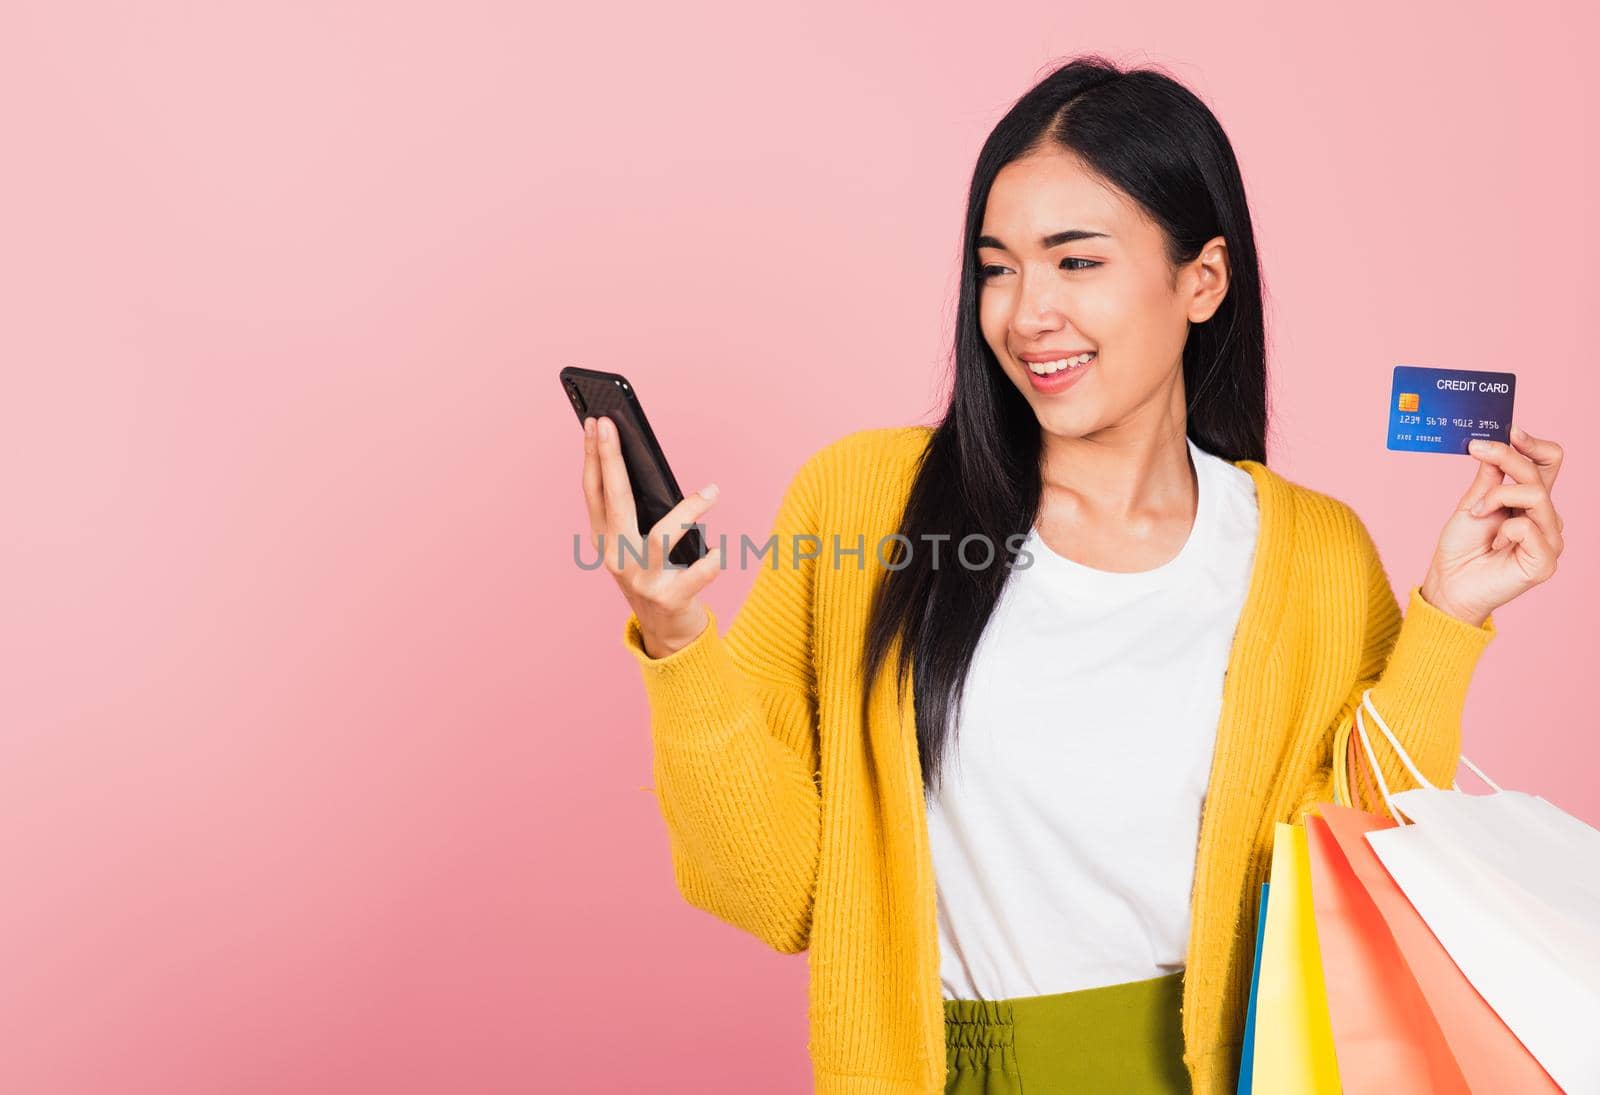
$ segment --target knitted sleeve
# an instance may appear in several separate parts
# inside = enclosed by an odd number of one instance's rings
[[[1360,769],[1368,764],[1358,745],[1349,748],[1354,715],[1364,691],[1370,687],[1372,702],[1425,776],[1437,786],[1449,786],[1455,775],[1461,750],[1461,719],[1467,691],[1479,657],[1496,632],[1492,616],[1475,626],[1437,608],[1422,598],[1418,584],[1410,587],[1404,616],[1370,533],[1352,511],[1348,512],[1367,574],[1366,630],[1360,669],[1338,710],[1327,736],[1333,744],[1318,785],[1309,790],[1301,807],[1332,799],[1332,764],[1347,763],[1348,783],[1356,807],[1382,814],[1386,809],[1376,796],[1374,781]],[[1415,786],[1396,753],[1368,718],[1369,738],[1391,792]]]
[[[780,953],[799,953],[808,947],[818,866],[821,822],[817,702],[812,640],[814,573],[816,551],[799,542],[817,526],[820,453],[810,458],[788,484],[772,526],[773,550],[754,561],[759,568],[749,593],[723,635],[713,613],[705,630],[687,645],[658,660],[646,654],[637,614],[629,614],[622,641],[639,663],[649,707],[655,789],[667,830],[676,884],[688,903],[756,936]]]

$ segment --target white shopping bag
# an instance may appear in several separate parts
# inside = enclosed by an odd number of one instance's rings
[[[1478,796],[1436,787],[1425,778],[1373,706],[1368,691],[1356,713],[1356,729],[1392,815],[1404,825],[1367,833],[1368,841],[1402,891],[1466,977],[1566,1093],[1600,1093],[1600,832],[1534,795],[1501,789],[1465,757],[1461,760],[1495,790]],[[1369,712],[1419,787],[1391,795],[1377,766],[1362,714]]]

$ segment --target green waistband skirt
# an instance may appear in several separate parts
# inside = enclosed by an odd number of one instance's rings
[[[1068,1095],[1115,1092],[1125,1095],[1177,1095],[1191,1090],[1184,1064],[1180,1017],[1183,975],[1181,971],[1150,979],[1070,992],[992,1000],[944,1000],[947,1071],[945,1095]]]

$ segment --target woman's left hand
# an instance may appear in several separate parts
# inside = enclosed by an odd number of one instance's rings
[[[1475,479],[1444,526],[1420,593],[1428,603],[1478,627],[1497,608],[1553,576],[1563,545],[1563,521],[1549,497],[1563,461],[1563,447],[1551,440],[1536,438],[1513,426],[1510,444],[1475,439],[1468,449],[1480,462]],[[1506,474],[1513,482],[1502,482]]]

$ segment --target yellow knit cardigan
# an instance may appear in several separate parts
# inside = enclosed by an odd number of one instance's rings
[[[911,695],[897,703],[891,672],[880,672],[863,711],[860,664],[870,593],[882,570],[876,546],[896,530],[930,426],[863,429],[827,444],[805,461],[787,487],[773,525],[782,557],[768,553],[725,635],[715,620],[688,645],[659,660],[645,653],[636,614],[625,622],[623,642],[640,664],[650,715],[655,791],[666,826],[676,884],[686,901],[786,953],[809,952],[809,1051],[819,1095],[938,1095],[945,1081],[944,1026],[934,884]],[[1234,1091],[1250,975],[1259,887],[1268,870],[1273,826],[1332,796],[1333,757],[1343,755],[1349,720],[1364,688],[1429,778],[1447,786],[1457,762],[1462,709],[1475,662],[1495,631],[1492,618],[1475,627],[1428,604],[1413,585],[1404,618],[1369,533],[1349,505],[1283,478],[1259,462],[1243,460],[1256,488],[1261,522],[1251,579],[1231,648],[1197,850],[1181,1020],[1187,1065],[1197,1095]],[[819,557],[794,566],[794,536],[819,537]],[[1412,784],[1387,746],[1380,759],[1391,788]]]

